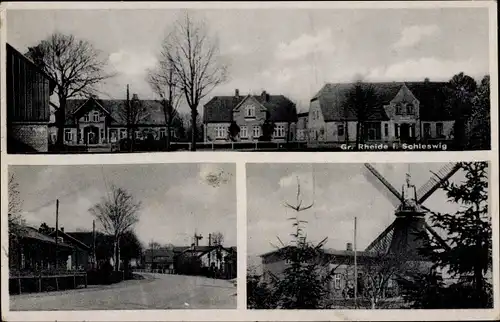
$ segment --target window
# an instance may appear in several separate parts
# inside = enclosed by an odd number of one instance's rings
[[[402,114],[402,110],[401,105],[400,103],[396,103],[396,114],[400,115]]]
[[[163,128],[161,128],[159,132],[160,136],[160,139],[164,138],[166,135],[166,130]]]
[[[72,141],[72,134],[71,129],[65,129],[65,141]]]
[[[93,122],[99,122],[99,113],[98,111],[94,111],[93,116]]]
[[[411,124],[409,128],[409,136],[410,138],[414,138],[416,136],[415,133],[416,135],[415,131],[416,133],[415,128],[415,124]]]
[[[223,126],[217,126],[216,129],[216,138],[226,138],[226,128]]]
[[[246,112],[245,117],[250,118],[254,118],[255,116],[255,107],[253,106],[247,106],[246,108]]]
[[[260,126],[254,126],[253,129],[253,138],[257,138],[257,139],[261,136],[260,133],[260,128],[261,130]]]
[[[380,140],[381,138],[381,124],[378,122],[367,122],[365,125],[365,134],[368,140]]]
[[[120,129],[120,139],[126,138],[127,136],[127,130],[125,129]]]
[[[406,110],[407,114],[411,115],[414,114],[414,108],[413,104],[409,103],[407,103],[406,108]]]
[[[443,134],[443,123],[436,123],[436,135],[437,137],[441,137],[445,136]]]
[[[274,130],[273,136],[278,138],[285,137],[285,125],[281,124],[276,126]]]
[[[335,289],[340,289],[341,287],[341,274],[335,274],[334,277],[334,285]]]
[[[431,132],[430,123],[424,123],[423,126],[424,138],[428,138],[431,137]]]
[[[240,137],[243,138],[247,138],[248,136],[248,130],[247,126],[241,126],[240,131]]]
[[[399,124],[395,124],[395,137],[398,138],[399,138],[400,134],[400,126]]]
[[[89,120],[89,115],[87,112],[84,116],[84,122],[89,122],[90,118]]]
[[[345,132],[344,134],[344,126],[343,124],[339,124],[338,126],[337,124],[337,132],[338,136],[344,136]]]
[[[384,136],[387,137],[389,136],[389,126],[388,124],[384,124]]]

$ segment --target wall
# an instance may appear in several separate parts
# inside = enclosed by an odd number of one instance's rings
[[[246,138],[240,137],[239,140],[242,141],[257,141],[260,137],[253,137],[253,126],[260,126],[260,135],[262,135],[262,130],[261,126],[266,119],[266,115],[267,111],[257,100],[252,97],[248,97],[238,108],[238,109],[233,111],[233,119],[240,128],[240,134],[242,126],[247,126],[248,132],[248,137]],[[246,110],[245,109],[250,106],[254,107],[255,111],[255,117],[250,118],[245,116]]]
[[[47,124],[14,124],[9,127],[9,136],[27,146],[26,148],[35,150],[33,152],[48,152],[48,146],[49,132]],[[11,152],[21,152],[25,149],[23,148],[16,143],[13,147],[9,146],[9,152],[14,151]]]
[[[327,141],[326,125],[324,119],[320,105],[319,100],[316,100],[310,103],[308,123],[309,140],[313,142],[316,141]]]
[[[219,142],[226,141],[226,138],[216,138],[216,128],[220,126],[226,127],[225,128],[226,133],[227,135],[227,130],[229,127],[230,123],[207,123],[205,127],[204,126],[205,130],[204,141],[207,142],[213,142],[211,141]]]

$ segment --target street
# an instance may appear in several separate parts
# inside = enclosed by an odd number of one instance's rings
[[[142,309],[236,309],[236,288],[230,281],[211,279],[202,277],[161,274],[141,274],[146,278],[142,280],[130,280],[107,286],[90,286],[86,289],[82,289],[57,292],[16,295],[10,295],[10,310],[15,311],[62,310],[112,310],[129,309],[133,310]]]

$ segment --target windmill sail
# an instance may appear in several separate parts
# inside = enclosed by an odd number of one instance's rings
[[[404,200],[401,194],[381,175],[373,166],[368,163],[364,163],[365,167],[364,175],[369,182],[373,185],[390,200],[392,204],[396,207],[400,205]]]
[[[441,184],[447,180],[454,174],[459,170],[460,166],[458,163],[450,162],[445,165],[426,182],[417,192],[417,196],[418,204],[422,203],[428,198],[438,189]]]

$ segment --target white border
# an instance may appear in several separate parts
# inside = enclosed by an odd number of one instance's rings
[[[46,2],[0,3],[0,59],[3,68],[5,60],[5,41],[6,35],[5,10],[36,9],[77,9],[81,10],[96,9],[173,9],[177,8],[208,9],[293,8],[297,9],[314,8],[330,9],[355,8],[465,8],[489,8],[490,18],[490,54],[492,151],[438,152],[293,152],[272,153],[216,152],[139,153],[135,154],[87,155],[7,155],[4,150],[6,145],[5,128],[5,74],[0,74],[1,130],[1,162],[2,247],[7,244],[7,164],[17,165],[102,164],[186,163],[209,162],[236,163],[237,176],[236,180],[238,204],[237,211],[238,245],[238,305],[236,310],[188,310],[90,311],[55,311],[9,312],[8,283],[2,283],[2,320],[13,321],[49,321],[54,320],[77,321],[176,321],[181,320],[204,321],[274,321],[363,320],[475,320],[500,319],[499,307],[500,301],[499,282],[499,216],[498,199],[499,191],[498,176],[498,74],[497,27],[496,2],[489,1],[361,2],[175,2],[170,3],[150,2]],[[346,163],[369,162],[422,162],[471,161],[489,160],[491,167],[490,191],[492,196],[490,206],[492,212],[494,265],[493,269],[495,309],[481,310],[331,310],[299,311],[272,310],[262,311],[246,310],[246,192],[245,163],[302,163],[320,163],[325,162]],[[8,267],[5,251],[1,251],[2,268]],[[2,281],[8,281],[8,272],[3,268],[1,272]]]

